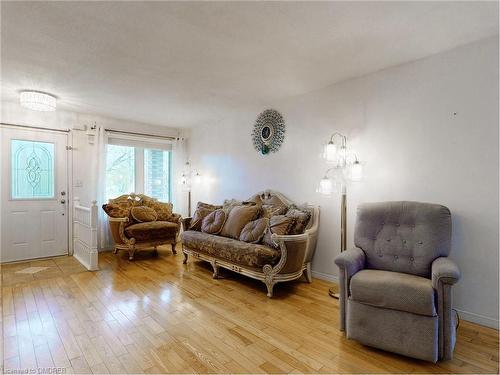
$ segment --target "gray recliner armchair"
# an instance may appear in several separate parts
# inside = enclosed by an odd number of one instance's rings
[[[434,362],[453,358],[456,334],[456,317],[452,307],[451,287],[460,279],[460,272],[456,264],[447,257],[450,251],[451,233],[451,214],[447,207],[435,204],[402,201],[361,204],[358,209],[354,238],[356,247],[341,253],[334,261],[339,268],[340,302],[340,327],[348,337],[366,345],[416,358]]]

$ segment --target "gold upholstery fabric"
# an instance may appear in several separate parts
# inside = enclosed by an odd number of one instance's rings
[[[140,206],[136,207],[132,207],[130,211],[131,215],[135,221],[140,223],[143,222],[149,222],[156,221],[158,217],[158,215],[156,211],[152,208],[145,206]]]
[[[168,221],[172,214],[173,208],[173,203],[168,203],[157,201],[159,200],[148,198],[150,197],[143,196],[142,202],[144,206],[152,208],[157,214],[157,221]]]
[[[221,232],[221,236],[237,239],[239,238],[241,232],[245,225],[257,217],[260,211],[260,206],[256,205],[245,205],[241,206],[237,206],[233,207],[229,213],[226,221],[223,227]]]
[[[123,225],[127,226],[133,223],[133,219],[130,213],[131,209],[133,206],[133,202],[125,200],[117,203],[109,203],[102,206],[103,210],[105,211],[107,215],[113,218],[127,218],[130,220]]]
[[[279,251],[263,245],[248,243],[234,239],[219,236],[190,230],[182,233],[181,236],[184,246],[196,251],[243,266],[254,268],[261,268],[266,264],[275,265],[279,261],[280,255]]]
[[[269,224],[269,218],[261,218],[256,220],[252,221],[245,225],[240,234],[239,240],[250,243],[257,243],[261,241]]]
[[[146,241],[168,239],[175,235],[178,230],[178,224],[173,223],[164,221],[151,221],[153,222],[148,222],[133,224],[129,226],[125,229],[125,235],[129,238],[134,238],[138,241]]]

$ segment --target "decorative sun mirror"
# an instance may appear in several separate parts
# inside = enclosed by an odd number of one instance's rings
[[[278,111],[271,109],[267,109],[259,115],[255,123],[252,135],[253,142],[255,149],[265,155],[271,152],[277,152],[284,140],[285,128],[285,123],[282,115]]]

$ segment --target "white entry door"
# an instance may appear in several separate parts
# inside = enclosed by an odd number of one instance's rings
[[[3,127],[1,140],[2,164],[1,193],[2,197],[1,228],[1,251],[0,258],[1,262],[6,262],[39,258],[68,254],[68,213],[67,152],[66,148],[69,135],[65,133]]]

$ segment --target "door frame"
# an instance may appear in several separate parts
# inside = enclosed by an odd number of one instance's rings
[[[62,133],[66,135],[66,155],[66,180],[67,192],[66,196],[68,211],[66,216],[67,238],[67,255],[70,256],[73,254],[73,232],[72,228],[73,216],[73,179],[73,132],[69,129],[60,129],[38,126],[25,125],[0,122],[0,132],[4,129],[13,129],[37,132],[56,133]],[[0,164],[3,157],[10,158],[10,147],[7,155],[5,152],[0,157]],[[9,183],[9,190],[10,188],[11,176],[8,172],[7,179]],[[0,245],[1,247],[2,235],[2,227],[0,227]],[[12,197],[11,191],[7,192],[10,200]],[[0,196],[0,211],[1,213],[2,201]],[[5,264],[10,262],[0,262],[0,264]],[[54,192],[56,199],[58,195]],[[3,131],[0,139],[1,140],[3,136]],[[2,224],[0,218],[0,226]],[[40,260],[44,258],[36,258]],[[0,187],[0,194],[2,193]]]

